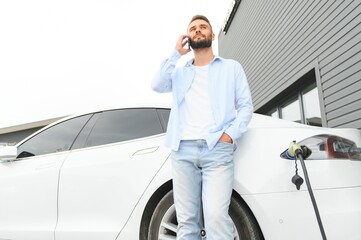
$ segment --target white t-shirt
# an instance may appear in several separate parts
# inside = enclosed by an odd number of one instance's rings
[[[185,96],[184,103],[180,107],[180,115],[184,118],[181,120],[182,126],[182,140],[188,140],[205,139],[209,131],[215,124],[210,102],[209,90],[208,81],[208,65],[200,67],[195,66],[195,76],[193,80],[192,84]]]

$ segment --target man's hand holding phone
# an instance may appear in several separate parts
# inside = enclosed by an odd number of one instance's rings
[[[181,35],[178,39],[177,43],[176,44],[175,50],[176,50],[182,55],[184,55],[190,52],[191,51],[188,39],[189,39],[189,36],[187,35]],[[188,45],[186,48],[187,43]]]

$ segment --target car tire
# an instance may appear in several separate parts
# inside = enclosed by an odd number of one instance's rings
[[[160,200],[155,209],[152,215],[149,226],[148,239],[149,240],[172,239],[176,239],[177,223],[176,217],[176,213],[173,200],[173,191],[170,191]],[[248,207],[242,202],[237,200],[236,197],[232,196],[229,212],[234,224],[235,229],[234,240],[262,240],[264,239],[261,231],[256,220]]]

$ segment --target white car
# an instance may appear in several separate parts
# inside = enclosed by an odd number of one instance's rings
[[[169,150],[162,146],[170,109],[156,106],[138,107],[114,109],[67,117],[40,130],[14,146],[7,146],[0,149],[0,239],[17,240],[145,240],[176,239],[177,225],[172,195],[172,181]],[[248,130],[237,143],[238,147],[235,156],[235,170],[234,189],[229,213],[234,221],[234,239],[260,240],[305,240],[320,239],[325,234],[329,240],[350,239],[361,239],[361,157],[360,153],[361,139],[360,131],[356,129],[333,129],[308,126],[260,115],[254,114]],[[295,140],[301,146],[305,145],[313,151],[305,162],[307,172],[301,168],[301,162],[285,157],[290,143]],[[297,188],[291,180],[296,173],[305,180],[307,174],[311,189],[304,183]],[[314,205],[311,196],[311,191],[314,195]]]

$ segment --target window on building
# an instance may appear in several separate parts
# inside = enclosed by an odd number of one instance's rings
[[[281,113],[280,114],[282,118],[283,119],[300,123],[302,122],[300,110],[300,103],[299,99],[294,99],[294,100],[286,104],[279,109],[281,109]]]
[[[308,125],[322,126],[321,116],[318,91],[317,87],[313,87],[308,91],[303,92],[302,97],[303,95],[303,106],[305,118],[305,123]]]
[[[279,115],[277,107],[276,109],[272,110],[274,111],[271,111],[269,115],[275,118],[279,118]]]
[[[292,86],[281,93],[272,101],[262,108],[259,112],[274,117],[309,125],[318,126],[322,126],[321,114],[319,98],[314,71],[314,69],[306,74],[296,82]]]

